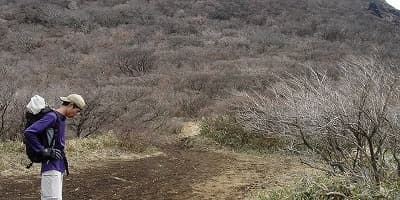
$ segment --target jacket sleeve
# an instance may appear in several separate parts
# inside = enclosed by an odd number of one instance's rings
[[[35,152],[39,152],[43,151],[45,147],[42,145],[39,139],[40,134],[42,134],[46,129],[46,128],[50,127],[54,125],[57,119],[57,118],[53,112],[48,112],[50,113],[45,114],[42,118],[34,123],[25,130],[24,135],[28,144]]]

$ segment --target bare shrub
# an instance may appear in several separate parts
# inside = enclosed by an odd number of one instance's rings
[[[72,52],[78,52],[82,54],[89,54],[93,49],[94,43],[91,38],[84,34],[79,32],[76,32],[78,33],[68,35],[63,41],[63,44],[65,48],[71,49]]]
[[[57,20],[59,20],[64,17],[64,14],[63,7],[59,5],[55,4],[37,1],[36,1],[25,4],[22,4],[20,9],[21,9],[19,16],[20,16],[19,21],[26,23],[30,23],[39,24],[47,26],[49,26],[57,24]]]
[[[321,31],[320,33],[323,39],[333,42],[336,41],[344,41],[342,40],[346,39],[346,34],[344,29],[339,26],[332,24],[328,24],[328,25],[321,27]]]
[[[197,37],[191,36],[172,36],[168,41],[170,46],[174,48],[179,48],[185,46],[203,47],[204,45],[202,40]]]
[[[18,52],[29,53],[38,48],[42,47],[44,44],[42,38],[39,36],[41,32],[41,30],[36,29],[32,27],[27,27],[21,26],[16,30],[10,31],[4,36],[6,36],[4,40],[5,46],[10,50],[12,50]]]
[[[147,25],[153,25],[155,22],[159,14],[155,9],[153,5],[153,2],[148,0],[129,0],[131,1],[126,1],[126,4],[122,6],[122,5],[119,7],[123,8],[123,11],[127,17],[130,17],[130,21],[132,24]]]
[[[297,35],[301,37],[309,36],[313,36],[317,31],[318,27],[318,24],[322,22],[317,21],[317,19],[312,18],[311,20],[307,20],[299,25],[297,28],[296,33],[295,31],[296,35]]]
[[[8,28],[6,23],[2,23],[0,20],[0,41],[4,39],[8,31]]]
[[[60,23],[61,24],[68,27],[75,29],[77,31],[79,31],[85,33],[90,33],[90,32],[98,27],[94,21],[94,20],[87,12],[81,11],[73,11],[75,12],[71,12],[67,13]]]
[[[13,91],[11,91],[8,89],[1,89],[4,90],[9,90],[7,91],[2,91],[2,95],[0,101],[0,135],[1,139],[8,139],[8,134],[10,131],[11,126],[7,126],[8,122],[6,117],[8,113],[11,109],[13,101],[12,103],[12,101]]]
[[[126,3],[128,1],[124,0],[101,0],[100,2],[102,5],[112,7],[117,5]]]
[[[197,26],[189,21],[184,19],[169,17],[159,17],[157,21],[158,25],[164,30],[166,34],[181,34],[183,35],[196,34],[199,32]]]
[[[18,88],[18,79],[16,75],[12,70],[12,66],[6,66],[2,65],[4,66],[0,66],[0,77],[2,77],[0,89],[0,141],[8,140],[12,140],[16,139],[20,137],[20,132],[23,128],[23,111],[20,100],[15,99],[15,95]]]
[[[136,101],[141,98],[143,94],[136,91],[130,91],[129,89],[116,91],[114,88],[112,90],[105,88],[103,89],[98,89],[87,94],[85,98],[87,105],[82,111],[79,117],[75,118],[71,125],[77,137],[86,137],[93,134],[100,132],[103,128],[107,127],[120,117],[126,110],[128,105]],[[107,99],[103,98],[107,95]]]
[[[25,93],[27,94],[22,94],[18,95],[18,88],[17,91],[14,95],[14,98],[12,106],[9,113],[7,117],[7,119],[9,122],[10,129],[8,139],[12,140],[16,140],[20,139],[23,132],[25,128],[25,118],[26,106],[26,102],[28,102],[29,96],[32,94]]]
[[[128,22],[122,17],[121,13],[118,13],[118,12],[108,8],[109,9],[94,9],[89,12],[92,17],[93,17],[94,21],[95,22],[99,24],[100,26],[109,27],[113,27],[117,26],[121,24],[125,24]]]
[[[146,87],[141,90],[143,92],[140,99],[127,105],[125,113],[121,117],[116,123],[119,127],[126,131],[155,131],[159,130],[164,126],[171,115],[170,114],[172,109],[175,109],[175,107],[171,108],[170,103],[170,99],[166,96],[170,95],[166,93],[154,88]]]
[[[48,53],[50,57],[48,60],[49,63],[54,66],[54,67],[68,69],[70,65],[71,66],[78,64],[80,59],[80,55],[76,53],[72,53],[67,50],[63,49],[53,49],[53,51]]]
[[[249,15],[250,15],[249,4],[247,1],[233,0],[229,0],[220,1],[216,2],[215,1],[214,8],[212,9],[208,10],[208,17],[212,19],[224,20],[228,20],[234,17],[245,17]]]
[[[284,47],[286,44],[287,39],[285,35],[278,33],[270,31],[256,31],[256,32],[252,34],[251,39],[250,37],[251,42],[254,46],[255,51],[259,53],[264,53],[278,50]]]
[[[224,37],[220,38],[217,42],[217,45],[221,46],[224,48],[229,47],[235,49],[239,49],[243,48],[244,49],[248,49],[250,45],[248,39],[242,36],[236,37],[231,37],[227,36],[229,37]]]
[[[95,22],[104,27],[115,27],[124,24],[129,24],[134,22],[137,20],[143,20],[141,21],[148,19],[147,17],[138,17],[137,13],[134,11],[138,9],[136,9],[132,7],[127,4],[122,4],[124,5],[117,6],[110,8],[103,8],[101,7],[89,9],[88,12],[93,20]]]
[[[308,46],[300,46],[301,50],[302,48],[304,52],[303,54],[298,56],[299,61],[301,59],[312,61],[323,62],[329,62],[327,63],[335,62],[339,59],[343,58],[346,54],[347,52],[347,48],[340,45],[342,44],[338,42],[333,42],[322,40],[321,41],[315,42],[310,42],[309,41]],[[336,50],[341,49],[341,52]],[[333,54],[334,51],[338,51]]]
[[[347,174],[371,183],[379,184],[399,165],[398,158],[398,148],[394,148],[393,142],[399,141],[398,131],[400,127],[398,115],[400,105],[398,100],[400,93],[400,87],[397,73],[376,63],[372,60],[351,58],[342,63],[341,75],[338,81],[331,80],[324,72],[315,71],[311,69],[303,76],[290,76],[287,80],[283,80],[272,89],[274,96],[250,95],[245,95],[245,103],[239,110],[240,119],[248,129],[271,135],[285,135],[290,138],[298,138],[303,146],[308,148],[309,152],[317,154],[320,158],[329,168],[317,167],[331,174]]]
[[[268,20],[268,16],[265,14],[254,13],[247,18],[247,23],[255,25],[262,26],[266,24]]]
[[[154,66],[155,60],[155,56],[153,55],[153,51],[148,49],[135,48],[133,49],[120,49],[113,53],[111,61],[111,65],[113,65],[119,68],[121,72],[129,76],[139,76],[148,73],[152,70],[154,69],[155,65]]]
[[[206,90],[209,85],[208,82],[209,82],[212,75],[209,73],[198,73],[192,72],[194,73],[190,73],[187,75],[185,75],[185,79],[187,79],[182,81],[184,82],[179,85],[182,86],[193,91],[201,92],[205,90]]]
[[[190,117],[196,117],[200,110],[206,106],[209,101],[207,101],[208,98],[204,95],[194,93],[190,93],[186,92],[187,93],[180,93],[176,94],[176,101],[177,105],[175,106],[179,109],[175,112],[177,116]]]
[[[154,4],[155,10],[161,14],[159,15],[163,15],[169,17],[176,17],[176,16],[178,13],[178,11],[182,11],[185,12],[185,10],[191,9],[191,8],[193,1],[184,1],[180,2],[172,0],[165,0],[163,1],[156,1]]]

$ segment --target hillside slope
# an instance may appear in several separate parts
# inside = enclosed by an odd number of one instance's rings
[[[297,1],[287,0],[185,0],[180,1],[170,0],[111,0],[56,0],[26,0],[20,1],[0,0],[0,70],[2,78],[0,82],[1,103],[5,104],[12,98],[12,104],[0,111],[4,111],[4,130],[10,130],[2,138],[13,138],[18,131],[17,117],[25,100],[34,93],[38,93],[50,100],[50,105],[57,105],[57,97],[73,91],[84,95],[92,108],[84,114],[89,118],[84,122],[76,121],[83,129],[72,134],[87,135],[103,129],[118,127],[121,131],[135,129],[173,129],[169,119],[173,117],[183,118],[203,116],[211,113],[225,111],[233,90],[264,90],[274,82],[274,74],[300,71],[306,66],[312,66],[335,74],[335,67],[341,59],[351,55],[372,57],[391,63],[398,63],[400,51],[400,33],[397,17],[379,17],[369,7],[369,1],[363,0],[301,0]]]

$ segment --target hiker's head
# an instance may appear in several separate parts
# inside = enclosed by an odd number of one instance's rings
[[[71,94],[65,97],[60,97],[60,98],[62,102],[62,106],[66,107],[65,108],[65,116],[69,118],[76,116],[85,106],[86,105],[84,100],[80,95],[76,94]]]

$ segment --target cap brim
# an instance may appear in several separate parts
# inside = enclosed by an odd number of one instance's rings
[[[60,100],[66,102],[72,102],[66,97],[60,97]]]

